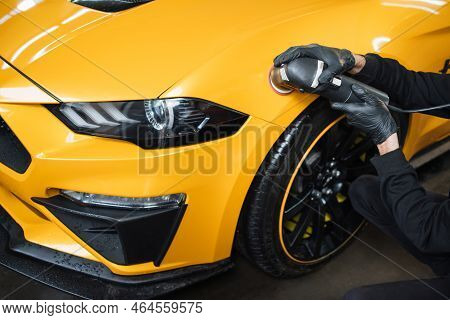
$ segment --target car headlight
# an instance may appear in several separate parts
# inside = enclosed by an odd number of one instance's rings
[[[48,105],[47,108],[71,129],[78,133],[124,140],[132,142],[146,149],[171,147],[199,143],[226,137],[237,132],[247,119],[247,115],[204,100],[191,98],[172,98],[170,99],[161,99],[119,102],[85,103],[63,103],[59,105]]]
[[[182,193],[154,197],[140,198],[110,196],[65,190],[61,190],[62,195],[71,200],[87,206],[106,207],[124,209],[136,209],[136,210],[172,207],[178,207],[185,201],[186,195]]]

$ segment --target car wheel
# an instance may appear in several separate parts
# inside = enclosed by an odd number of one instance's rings
[[[248,192],[239,224],[237,239],[238,245],[246,256],[265,272],[277,277],[291,277],[300,275],[313,270],[341,251],[364,224],[362,217],[353,210],[347,194],[350,183],[360,175],[375,172],[369,161],[376,152],[376,148],[369,138],[362,132],[349,126],[343,115],[332,110],[326,101],[318,99],[289,126],[275,144],[259,169]],[[403,138],[407,123],[407,118],[395,115]]]

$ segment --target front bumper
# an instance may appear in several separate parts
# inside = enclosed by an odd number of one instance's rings
[[[83,298],[92,299],[146,299],[159,296],[209,278],[215,275],[226,271],[233,266],[229,258],[215,263],[193,266],[149,275],[137,276],[119,276],[112,273],[102,264],[60,252],[26,241],[23,235],[23,231],[4,209],[0,207],[0,264],[35,280],[55,288]]]

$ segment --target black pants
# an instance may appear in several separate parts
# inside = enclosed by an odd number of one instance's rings
[[[384,204],[381,198],[379,181],[377,177],[365,175],[359,178],[351,185],[349,194],[353,207],[370,222],[389,235],[398,240],[405,249],[423,263],[428,265],[437,275],[443,277],[439,279],[428,280],[428,285],[418,280],[376,285],[364,287],[352,290],[344,298],[351,299],[436,299],[446,297],[450,297],[450,278],[446,276],[450,275],[450,255],[441,255],[427,254],[418,250],[399,228],[391,212]],[[432,194],[436,201],[443,201],[446,197],[436,194]]]

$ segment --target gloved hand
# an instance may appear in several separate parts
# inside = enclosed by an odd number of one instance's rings
[[[386,141],[392,134],[396,133],[398,129],[396,123],[385,104],[377,97],[368,93],[361,86],[354,84],[352,87],[352,92],[364,102],[362,103],[332,103],[332,109],[344,112],[347,116],[348,123],[353,126],[367,133],[377,146],[378,145]]]
[[[323,46],[316,44],[312,44],[305,46],[298,46],[289,48],[289,49],[275,58],[274,63],[275,67],[279,67],[292,61],[299,58],[311,58],[323,61],[327,66],[319,78],[319,83],[322,84],[328,85],[337,74],[342,74],[351,69],[355,66],[355,59],[352,53],[348,50],[344,49],[340,49]]]

